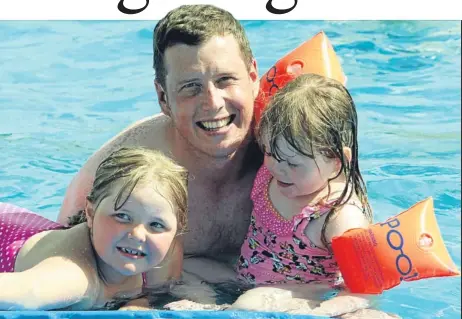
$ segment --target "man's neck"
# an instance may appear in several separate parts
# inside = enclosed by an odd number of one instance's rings
[[[173,128],[174,131],[172,135],[174,137],[172,150],[173,155],[180,164],[187,168],[191,175],[197,180],[203,180],[219,182],[226,180],[228,181],[237,179],[242,168],[243,167],[246,153],[251,144],[247,141],[244,141],[239,148],[230,154],[219,157],[212,156],[196,149],[186,140]]]

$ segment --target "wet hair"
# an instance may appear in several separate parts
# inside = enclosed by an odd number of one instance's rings
[[[97,208],[103,199],[117,192],[114,204],[114,210],[118,210],[125,204],[133,190],[138,185],[144,183],[149,186],[153,184],[153,191],[156,191],[168,201],[176,214],[178,222],[178,228],[177,233],[181,234],[186,231],[187,223],[187,199],[188,201],[187,189],[188,173],[184,168],[160,152],[139,147],[133,148],[121,148],[117,150],[104,159],[98,167],[90,194],[87,196],[87,200],[93,204],[95,213]],[[76,215],[69,217],[69,227],[86,221],[85,211],[81,211]]]
[[[346,179],[346,187],[332,205],[332,209],[328,212],[323,226],[321,240],[325,246],[329,247],[325,235],[326,226],[337,210],[349,201],[354,193],[362,203],[364,216],[371,222],[373,214],[367,198],[367,189],[360,172],[358,160],[358,124],[355,104],[348,90],[338,81],[322,76],[314,74],[303,74],[288,83],[274,95],[263,112],[260,123],[256,130],[256,137],[260,146],[264,149],[264,141],[268,142],[270,150],[263,150],[270,153],[278,161],[284,160],[284,155],[278,147],[278,142],[282,137],[298,153],[314,159],[316,153],[328,158],[335,158],[340,160],[341,168],[338,175],[328,181],[336,179],[343,173]],[[344,155],[343,147],[349,147],[352,152],[351,162]],[[330,194],[330,185],[329,185],[327,198]]]
[[[253,58],[253,56],[247,36],[243,27],[238,20],[236,20],[232,14],[227,11],[212,5],[182,5],[168,12],[167,15],[158,22],[154,30],[153,43],[153,59],[156,79],[165,90],[165,85],[166,71],[164,62],[164,56],[166,49],[177,44],[183,44],[193,46],[203,44],[215,36],[221,36],[232,35],[236,40],[239,46],[243,60],[250,70]]]

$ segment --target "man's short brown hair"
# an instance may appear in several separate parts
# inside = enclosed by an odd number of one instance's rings
[[[163,57],[166,49],[177,44],[196,45],[200,45],[215,36],[233,35],[236,40],[240,48],[242,58],[249,69],[252,63],[253,57],[249,42],[244,29],[238,20],[236,20],[232,14],[227,11],[212,5],[183,5],[170,11],[164,18],[159,21],[154,30],[153,46],[154,56],[154,66],[156,79],[165,90],[165,85],[166,71]]]

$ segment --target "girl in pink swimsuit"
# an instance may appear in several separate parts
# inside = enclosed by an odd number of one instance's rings
[[[146,286],[165,283],[169,277],[180,277],[181,265],[176,245],[176,236],[182,233],[186,226],[187,188],[187,171],[160,153],[140,148],[123,148],[113,153],[98,166],[91,191],[87,198],[85,210],[72,217],[68,228],[17,206],[0,202],[0,310],[53,310],[57,309],[80,310],[106,308],[140,296]],[[164,261],[170,263],[169,267],[162,267]]]
[[[312,74],[301,75],[277,92],[263,113],[256,135],[265,155],[264,163],[256,177],[251,195],[254,206],[249,227],[237,266],[239,278],[250,284],[260,285],[296,283],[325,283],[329,287],[342,285],[342,278],[330,247],[331,239],[352,228],[368,226],[372,221],[372,212],[368,202],[366,188],[360,173],[358,162],[357,117],[354,102],[345,87],[335,80]]]

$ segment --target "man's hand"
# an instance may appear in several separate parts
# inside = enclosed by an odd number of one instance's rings
[[[129,302],[125,305],[120,308],[119,309],[119,310],[124,311],[150,311],[154,310],[150,307],[149,300],[146,298],[138,298],[140,299],[136,299]]]
[[[181,300],[169,303],[164,306],[165,309],[169,310],[182,311],[186,310],[191,311],[205,310],[214,311],[221,311],[227,309],[231,305],[225,305],[207,304],[203,304],[183,299],[185,300]]]

